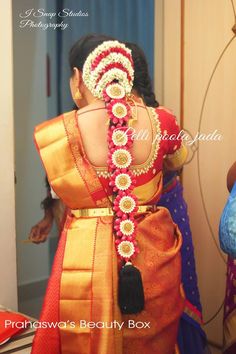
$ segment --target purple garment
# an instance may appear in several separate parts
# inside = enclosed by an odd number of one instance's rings
[[[232,314],[236,309],[236,301],[235,303],[236,295],[236,260],[230,257],[228,257],[227,266],[227,272],[226,291],[224,309],[224,325],[227,320]],[[224,354],[235,354],[236,352],[236,342],[232,343],[231,342],[229,347],[228,347],[229,343],[225,343],[228,348],[224,351]],[[236,332],[236,327],[235,330]]]
[[[224,320],[230,315],[232,311],[236,309],[236,304],[234,300],[236,296],[236,260],[235,260],[230,257],[228,257],[227,266],[227,273],[226,292],[225,300],[224,315]]]
[[[202,310],[197,282],[197,278],[195,264],[193,243],[188,214],[187,205],[183,197],[183,189],[181,184],[177,179],[177,183],[167,192],[163,194],[157,205],[165,207],[170,211],[173,220],[178,226],[182,234],[183,240],[183,244],[181,249],[182,263],[182,281],[187,299],[201,314]],[[206,347],[206,335],[199,323],[185,313],[183,313],[180,323],[178,338],[178,343],[181,354],[203,354]],[[164,178],[164,187],[171,183],[176,176],[173,172]]]

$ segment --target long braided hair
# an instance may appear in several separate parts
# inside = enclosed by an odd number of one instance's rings
[[[134,64],[134,76],[133,89],[135,89],[139,95],[143,98],[144,103],[148,106],[154,107],[158,107],[159,105],[158,101],[156,99],[155,95],[153,91],[152,83],[149,72],[148,68],[148,64],[145,55],[143,51],[137,44],[129,42],[125,42],[125,44],[132,52],[132,56]]]
[[[130,104],[134,78],[134,64],[132,56],[132,51],[123,43],[106,36],[89,35],[80,39],[71,49],[69,59],[71,70],[76,66],[82,73],[83,83],[95,97],[105,102],[105,106],[108,114],[108,146],[109,150],[107,164],[110,177],[110,185],[113,197],[112,206],[114,216],[113,221],[113,232],[117,257],[121,260],[122,264],[119,275],[118,301],[122,313],[137,313],[143,310],[144,306],[144,295],[141,275],[138,269],[132,265],[132,261],[140,251],[136,240],[137,230],[137,223],[135,215],[139,208],[137,196],[132,192],[135,186],[136,180],[130,168],[133,159],[130,149],[133,142],[131,138],[127,133],[127,128],[132,118]]]

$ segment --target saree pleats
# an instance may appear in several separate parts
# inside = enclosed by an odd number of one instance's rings
[[[61,338],[61,347],[63,353],[109,353],[113,354],[121,353],[115,349],[120,346],[117,337],[115,346],[115,333],[111,333],[111,329],[103,328],[105,329],[92,328],[92,323],[111,323],[115,318],[115,313],[119,315],[118,309],[114,310],[115,304],[113,298],[113,289],[117,287],[117,279],[113,276],[118,273],[116,268],[113,273],[113,242],[111,230],[111,218],[107,217],[106,223],[99,218],[81,218],[73,222],[70,229],[67,234],[67,240],[64,258],[61,282],[60,309],[60,320],[66,322],[70,318],[70,323],[64,328],[60,328]],[[119,322],[121,318],[116,318]]]
[[[64,228],[60,237],[58,247],[54,259],[51,274],[48,282],[43,304],[39,320],[39,323],[45,323],[46,327],[44,328],[37,328],[32,347],[32,353],[36,354],[40,354],[44,353],[46,347],[47,349],[47,354],[61,354],[60,338],[60,334],[58,325],[57,325],[60,320],[59,311],[60,287],[63,260],[67,234],[67,230],[71,222],[71,218],[68,214],[64,224]],[[50,328],[46,326],[50,325]]]
[[[117,277],[119,265],[117,261],[111,227],[112,223],[112,217],[89,218],[81,218],[73,220],[67,233],[67,240],[64,254],[59,305],[60,311],[60,321],[67,322],[67,325],[60,328],[61,352],[69,354],[79,353],[84,354],[126,354],[141,353],[172,354],[176,341],[179,318],[183,310],[184,299],[181,293],[179,276],[181,265],[179,251],[182,241],[178,228],[170,222],[169,212],[164,208],[160,208],[156,213],[138,216],[138,241],[144,251],[139,255],[134,263],[141,271],[143,280],[145,296],[145,310],[136,315],[121,315],[117,303]],[[114,325],[115,321],[122,325],[120,329]],[[148,328],[144,326],[148,323]]]
[[[181,295],[180,282],[181,259],[179,255],[179,251],[182,243],[182,238],[177,226],[170,222],[171,218],[168,210],[164,208],[160,208],[157,212],[147,216],[138,224],[138,237],[137,239],[142,250],[142,255],[138,256],[134,263],[141,271],[143,280],[145,296],[145,309],[140,314],[136,315],[122,316],[127,321],[139,321],[145,323],[149,322],[150,328],[126,328],[124,332],[124,348],[123,353],[127,354],[140,353],[172,354],[176,341],[179,318],[183,310],[184,303],[184,299]]]
[[[182,238],[167,209],[161,207],[154,213],[137,214],[138,230],[137,240],[141,251],[134,261],[142,275],[145,295],[145,310],[136,315],[122,315],[118,306],[117,296],[118,290],[118,273],[120,266],[114,244],[112,216],[96,217],[74,217],[69,209],[104,207],[111,205],[108,196],[94,170],[87,160],[81,147],[80,135],[73,111],[47,125],[45,123],[36,128],[35,137],[36,143],[51,185],[56,193],[68,207],[68,213],[56,255],[45,299],[44,306],[40,320],[62,321],[54,331],[38,329],[34,341],[32,354],[43,354],[43,342],[49,347],[46,352],[50,354],[161,354],[174,354],[178,325],[184,304],[184,297],[181,291],[181,265],[180,250]],[[143,203],[151,200],[156,201],[160,196],[162,184],[162,174],[158,173],[137,188]],[[145,184],[149,189],[148,198],[145,200]],[[56,151],[61,157],[60,161],[54,157]]]
[[[117,275],[118,272],[117,267],[117,258],[114,246],[114,241],[112,233],[112,217],[103,217],[99,219],[97,231],[98,233],[98,238],[96,244],[94,263],[93,282],[93,288],[92,311],[91,310],[92,321],[99,325],[108,324],[112,325],[113,321],[121,322],[121,315],[118,307],[117,296],[117,286],[118,282]],[[99,348],[101,353],[122,354],[122,333],[116,328],[109,326],[113,328],[105,328],[103,329],[95,327],[92,334],[92,340],[93,344],[91,350],[91,354],[96,354]]]

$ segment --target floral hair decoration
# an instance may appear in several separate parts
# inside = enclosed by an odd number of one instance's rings
[[[119,286],[119,302],[122,313],[136,313],[142,311],[144,304],[144,297],[141,276],[138,270],[132,266],[132,260],[139,252],[138,244],[136,240],[137,226],[134,216],[138,209],[138,201],[133,191],[136,181],[135,177],[130,169],[133,158],[130,152],[132,141],[126,132],[129,120],[131,119],[131,111],[127,96],[130,96],[133,84],[134,76],[134,67],[131,52],[125,45],[117,41],[105,41],[91,52],[85,62],[83,68],[83,80],[85,84],[94,96],[105,101],[109,119],[108,140],[109,153],[108,154],[108,167],[110,174],[110,186],[113,192],[114,231],[116,249],[118,257],[123,261],[124,266],[120,273]],[[132,293],[127,294],[127,289],[131,287],[126,282],[133,275],[137,281]],[[140,293],[136,302],[134,298],[138,288]],[[135,283],[133,278],[132,282]]]

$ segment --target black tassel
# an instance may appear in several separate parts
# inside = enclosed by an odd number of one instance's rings
[[[119,276],[118,293],[118,301],[121,313],[126,314],[135,314],[141,312],[144,308],[144,293],[142,279],[140,271],[129,262],[128,262],[121,268]]]

